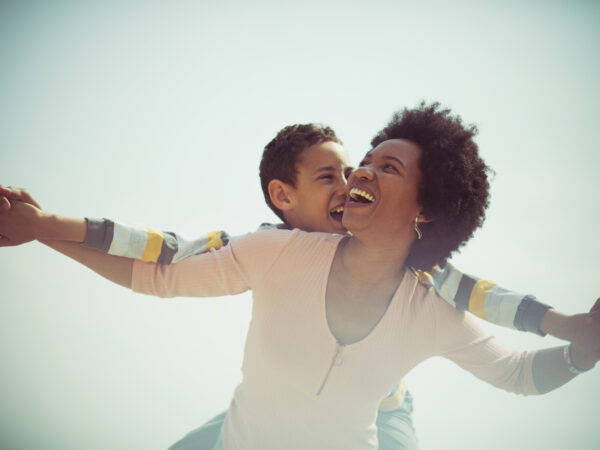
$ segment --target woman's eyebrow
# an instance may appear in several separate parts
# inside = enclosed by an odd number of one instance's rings
[[[383,157],[385,158],[383,159],[392,160],[396,162],[400,165],[401,165],[403,169],[406,169],[406,167],[404,163],[398,158],[393,156],[387,155]]]

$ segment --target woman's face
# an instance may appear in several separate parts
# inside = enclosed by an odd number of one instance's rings
[[[347,198],[344,209],[343,225],[354,234],[370,230],[382,236],[396,235],[402,238],[415,237],[414,223],[417,216],[421,219],[420,213],[422,208],[418,201],[418,189],[422,177],[419,165],[421,148],[410,140],[394,139],[383,142],[365,156],[358,167],[348,179]]]

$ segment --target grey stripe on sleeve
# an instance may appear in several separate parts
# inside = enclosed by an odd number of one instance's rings
[[[177,239],[175,233],[171,232],[163,232],[163,241],[160,254],[157,261],[158,264],[171,264],[174,256],[179,248]]]
[[[224,246],[228,245],[230,238],[228,234],[225,231],[221,231],[221,235],[220,235],[222,243],[223,247]]]
[[[534,296],[530,295],[526,295],[522,300],[517,310],[513,323],[516,329],[523,331],[528,331],[537,334],[544,337],[547,334],[540,331],[539,326],[542,319],[545,314],[551,307],[536,300]]]
[[[457,309],[466,311],[469,310],[469,303],[472,290],[476,283],[476,279],[470,277],[466,275],[463,275],[460,282],[454,301]]]
[[[98,250],[107,253],[111,245],[114,233],[114,223],[107,219],[102,219],[86,218],[86,223],[87,231],[85,240],[80,244],[81,246]]]
[[[549,392],[561,386],[576,376],[568,370],[563,354],[563,347],[543,349],[536,352],[533,359],[532,370],[533,379],[536,389],[542,394]]]

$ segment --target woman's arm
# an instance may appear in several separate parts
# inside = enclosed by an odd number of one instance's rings
[[[44,240],[40,242],[82,264],[110,281],[127,288],[131,288],[131,284],[133,267],[133,259],[110,255],[88,248],[81,247],[78,243],[60,240]]]
[[[569,362],[565,356],[564,347],[560,347],[536,351],[517,351],[508,349],[500,344],[495,337],[485,332],[472,316],[453,310],[438,300],[434,307],[435,321],[435,337],[438,354],[451,360],[477,377],[497,387],[513,392],[526,395],[546,393],[561,386],[575,377],[575,373],[569,369]],[[597,353],[573,345],[572,358],[572,365],[582,370],[592,367],[599,358]]]

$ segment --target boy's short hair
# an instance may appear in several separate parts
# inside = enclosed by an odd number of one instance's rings
[[[343,145],[342,141],[337,137],[333,129],[325,125],[316,123],[296,124],[284,127],[264,148],[259,168],[261,186],[266,203],[279,218],[285,222],[283,212],[274,205],[269,195],[268,186],[271,180],[276,179],[295,187],[297,171],[296,164],[303,151],[310,146],[331,141]]]

